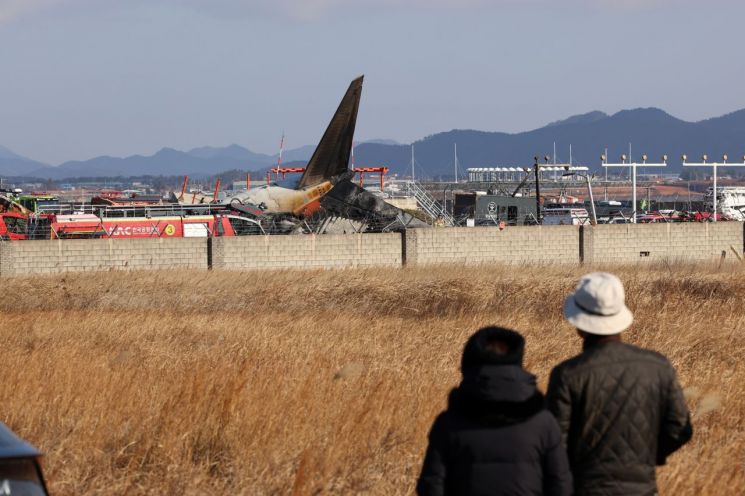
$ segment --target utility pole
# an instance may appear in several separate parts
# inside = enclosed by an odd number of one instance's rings
[[[412,181],[416,180],[415,179],[415,170],[414,166],[415,162],[414,148],[414,144],[412,144],[411,147],[411,163]]]
[[[594,198],[592,190],[592,186],[591,182],[592,178],[589,174],[584,174],[585,178],[587,182],[587,185],[590,197],[593,219],[593,225],[597,225],[597,218],[596,207],[594,202]]]
[[[688,180],[688,210],[691,211],[692,209],[691,191],[690,186],[690,180]]]
[[[457,147],[457,143],[454,143],[454,182],[457,183],[458,181],[458,166]]]
[[[606,167],[605,171],[605,175],[606,191],[606,198],[605,198],[607,201],[607,192],[608,174],[608,170]],[[605,151],[605,155],[607,158],[608,154],[608,148],[606,144]]]
[[[553,145],[553,164],[556,165],[556,143],[554,140]]]
[[[538,224],[542,224],[542,218],[540,196],[540,173],[538,161],[539,160],[538,156],[534,156],[534,170],[536,185],[536,219]]]
[[[556,143],[554,140],[553,145],[553,164],[555,167],[557,158],[556,155]],[[554,172],[553,177],[554,182],[558,181],[557,180],[557,172]]]

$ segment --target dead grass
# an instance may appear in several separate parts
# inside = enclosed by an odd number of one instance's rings
[[[527,365],[545,385],[551,366],[580,350],[572,329],[561,320],[561,302],[583,270],[579,268],[455,268],[364,271],[213,273],[203,272],[115,273],[10,279],[4,281],[5,297],[1,303],[3,358],[0,419],[46,452],[45,467],[53,494],[209,494],[412,493],[430,424],[445,403],[446,393],[458,380],[458,361],[464,340],[479,326],[496,323],[520,329],[528,339]],[[638,319],[626,336],[630,341],[665,352],[676,365],[694,412],[695,439],[658,471],[662,494],[738,494],[745,485],[745,399],[743,395],[745,338],[745,279],[739,270],[698,267],[618,268],[627,286],[628,300]]]

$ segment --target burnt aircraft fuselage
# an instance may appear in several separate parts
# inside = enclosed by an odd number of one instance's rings
[[[236,195],[228,199],[228,203],[238,200],[242,203],[248,203],[260,206],[264,210],[273,214],[289,214],[299,217],[308,217],[320,211],[320,199],[333,188],[332,182],[328,180],[302,188],[297,188],[298,180],[292,181],[281,181],[258,187]]]

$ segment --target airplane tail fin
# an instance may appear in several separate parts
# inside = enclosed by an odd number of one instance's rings
[[[350,156],[362,87],[363,76],[352,81],[336,112],[332,118],[321,140],[315,150],[299,182],[299,188],[311,186],[343,173],[348,170],[348,164]]]

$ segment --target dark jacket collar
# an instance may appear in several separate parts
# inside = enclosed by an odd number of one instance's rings
[[[535,377],[518,365],[486,365],[468,370],[459,387],[451,391],[448,408],[490,425],[508,425],[523,421],[541,411],[544,406],[543,395],[537,390]]]
[[[623,343],[619,335],[611,335],[607,336],[591,335],[588,334],[583,340],[583,351],[584,351],[614,343]]]

